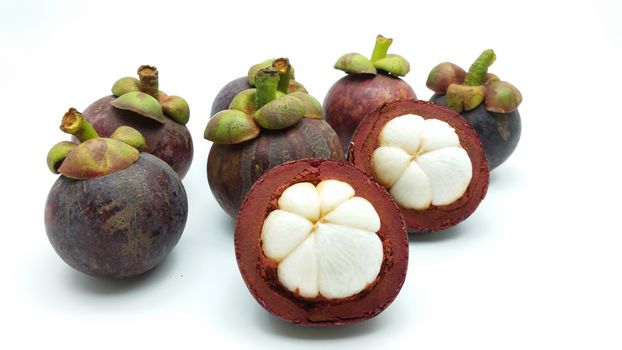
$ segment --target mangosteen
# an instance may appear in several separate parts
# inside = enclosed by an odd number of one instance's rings
[[[496,75],[487,72],[488,68],[495,61],[496,56],[493,50],[485,50],[471,66],[468,73],[458,66],[449,62],[442,63],[433,68],[427,79],[427,86],[436,93],[429,100],[450,108],[460,113],[472,126],[481,140],[491,171],[509,158],[517,146],[521,133],[521,118],[517,109],[522,100],[522,96],[518,89],[506,81],[500,81]]]
[[[57,253],[67,264],[79,271],[97,277],[120,279],[130,278],[143,273],[155,267],[170,253],[181,237],[186,221],[188,210],[186,193],[178,175],[167,163],[148,153],[139,152],[146,142],[141,134],[133,128],[122,126],[113,132],[110,138],[102,138],[76,109],[70,109],[63,118],[61,129],[75,136],[82,143],[78,144],[66,141],[58,143],[48,153],[48,166],[52,172],[61,174],[49,192],[45,208],[45,227],[50,242]]]
[[[239,93],[244,90],[250,89],[255,87],[255,76],[260,69],[272,66],[280,70],[280,80],[278,90],[285,94],[298,91],[308,93],[303,85],[295,81],[294,72],[294,68],[290,64],[288,58],[279,58],[277,59],[269,59],[254,65],[249,70],[247,76],[235,79],[228,83],[219,91],[212,104],[211,113],[212,116],[223,110],[228,109],[234,97]]]
[[[141,66],[138,70],[139,79],[132,77],[125,77],[116,81],[112,88],[112,95],[101,98],[89,106],[84,112],[84,116],[93,126],[98,134],[108,138],[119,126],[129,126],[140,131],[146,142],[143,151],[154,155],[168,163],[182,179],[189,169],[193,156],[193,144],[191,135],[185,124],[189,121],[189,107],[186,101],[178,96],[170,96],[159,90],[158,73],[156,67],[148,66]]]
[[[410,232],[432,232],[447,228],[457,224],[472,214],[486,194],[489,181],[489,173],[487,161],[479,139],[467,121],[456,112],[447,108],[428,102],[412,100],[406,100],[389,103],[370,113],[363,121],[355,133],[349,151],[349,161],[374,178],[387,189],[400,208]]]
[[[392,39],[378,35],[372,55],[370,60],[358,53],[351,53],[341,56],[333,67],[349,74],[336,82],[329,90],[324,100],[325,118],[339,136],[344,152],[348,149],[353,133],[365,116],[385,103],[405,99],[417,99],[412,87],[398,77],[404,77],[410,70],[410,66],[407,60],[401,56],[393,54],[386,54],[392,43]]]
[[[385,189],[354,166],[342,161],[307,159],[285,163],[265,173],[252,188],[242,205],[235,227],[235,251],[240,272],[251,294],[270,313],[284,320],[297,324],[327,326],[355,323],[372,318],[388,307],[400,291],[406,275],[408,262],[408,240],[405,225],[398,208]]]
[[[292,160],[312,157],[343,160],[343,153],[337,135],[323,119],[323,111],[319,102],[311,96],[300,91],[285,95],[277,89],[280,81],[279,71],[276,67],[269,66],[258,71],[255,81],[256,88],[242,91],[232,100],[229,109],[216,113],[210,120],[205,130],[205,138],[213,142],[209,154],[207,165],[207,176],[212,193],[221,207],[234,219],[237,214],[241,203],[253,184],[263,173],[279,164]]]

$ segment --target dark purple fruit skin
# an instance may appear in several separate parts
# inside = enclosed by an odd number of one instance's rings
[[[508,113],[496,113],[487,111],[482,103],[476,108],[470,111],[460,113],[471,125],[479,137],[485,152],[489,165],[490,170],[492,170],[500,165],[509,158],[516,148],[520,138],[521,132],[521,119],[518,110]],[[442,94],[434,94],[429,101],[445,106],[446,95]]]
[[[214,100],[212,105],[211,112],[211,117],[218,112],[227,109],[235,96],[240,92],[247,89],[254,88],[248,82],[247,77],[240,77],[228,83],[219,91]]]
[[[235,218],[246,195],[257,179],[268,170],[287,161],[308,158],[317,158],[339,160],[344,160],[344,155],[338,137],[328,124],[324,120],[303,118],[297,125],[284,130],[269,130],[263,129],[257,138],[238,144],[232,145],[212,144],[208,157],[207,168],[207,175],[210,188],[218,203],[229,216]]]
[[[324,100],[325,118],[339,136],[344,152],[346,152],[354,132],[365,116],[385,103],[392,102],[397,100],[416,99],[415,93],[409,85],[399,78],[381,73],[376,75],[364,74],[354,74],[345,76],[336,82],[328,92]]]
[[[133,112],[114,108],[110,103],[116,98],[113,96],[105,96],[92,104],[82,113],[101,137],[108,137],[120,126],[129,126],[139,130],[145,139],[146,145],[142,151],[152,154],[163,160],[171,166],[182,179],[189,170],[193,157],[193,144],[191,135],[187,127],[176,122],[169,118],[165,118],[165,123],[161,124]]]
[[[73,180],[61,175],[49,191],[45,209],[45,226],[50,243],[61,258],[75,269],[92,276],[116,279],[125,279],[144,273],[159,264],[175,246],[181,237],[186,221],[188,211],[187,196],[180,179],[173,169],[157,157],[147,153],[141,153],[139,159],[131,166],[118,172],[88,180]]]

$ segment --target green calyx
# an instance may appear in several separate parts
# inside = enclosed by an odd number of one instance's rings
[[[404,57],[393,54],[386,54],[394,39],[387,38],[379,34],[376,39],[375,45],[370,59],[361,54],[355,53],[349,53],[339,57],[333,68],[341,70],[349,74],[377,74],[378,69],[395,76],[405,76],[410,70],[410,64]]]
[[[144,139],[138,131],[132,128],[123,126],[118,128],[109,138],[102,138],[97,135],[88,121],[83,118],[82,114],[72,107],[63,117],[61,124],[61,130],[78,138],[82,143],[76,144],[66,141],[55,144],[48,153],[47,160],[48,168],[54,173],[59,173],[66,177],[78,180],[85,180],[107,175],[126,168],[133,164],[139,157],[139,149],[143,147],[145,143]]]
[[[178,96],[169,96],[159,90],[159,74],[157,68],[152,66],[143,65],[138,68],[138,79],[131,77],[124,77],[116,81],[112,88],[112,94],[118,98],[111,103],[115,108],[132,111],[139,115],[150,119],[162,124],[166,121],[165,116],[180,124],[184,125],[188,122],[190,115],[189,105],[184,99]]]
[[[484,102],[485,108],[489,111],[497,113],[508,113],[516,110],[522,101],[522,95],[518,89],[508,82],[502,81],[493,81],[486,86],[486,94]]]
[[[437,93],[447,93],[447,106],[459,113],[474,109],[484,102],[485,108],[489,111],[499,113],[508,113],[516,109],[523,99],[519,90],[509,83],[500,80],[498,76],[487,71],[497,58],[493,50],[485,50],[473,63],[466,74],[461,78],[464,71],[459,67],[448,62],[442,63],[433,68],[428,77],[427,86]]]
[[[228,109],[220,112],[210,119],[204,133],[205,138],[218,144],[238,144],[255,138],[260,135],[261,129],[274,130],[285,129],[295,125],[303,118],[322,119],[323,111],[321,104],[314,98],[306,93],[304,89],[297,86],[295,91],[285,94],[279,90],[279,82],[282,76],[277,67],[271,65],[260,69],[256,72],[255,81],[256,88],[244,90],[237,94],[233,99]],[[292,79],[288,83],[288,90],[292,88]]]
[[[288,58],[272,58],[264,61],[255,65],[251,66],[247,74],[247,78],[248,82],[251,86],[255,86],[255,80],[258,72],[262,69],[269,67],[274,67],[278,69],[281,80],[289,79],[294,80],[294,68],[289,62]],[[282,82],[283,86],[287,86],[286,82]],[[286,79],[284,75],[288,75]],[[280,90],[285,93],[287,91]]]
[[[254,138],[258,136],[260,132],[260,128],[254,120],[253,116],[241,111],[229,109],[216,113],[209,121],[204,133],[204,138],[210,141],[220,144],[237,144]]]
[[[129,92],[119,97],[110,103],[117,109],[128,110],[155,121],[162,124],[165,123],[165,117],[161,106],[158,100],[146,93],[138,91]]]

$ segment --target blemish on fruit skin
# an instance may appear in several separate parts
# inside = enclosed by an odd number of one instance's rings
[[[508,116],[506,115],[499,115],[497,118],[497,129],[500,135],[504,141],[508,141],[511,135],[510,128],[510,121]]]

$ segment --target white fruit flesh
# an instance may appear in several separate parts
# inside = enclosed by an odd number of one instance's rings
[[[390,120],[384,127],[379,136],[379,146],[372,155],[372,165],[374,176],[390,193],[394,199],[400,206],[410,209],[423,210],[428,209],[432,205],[438,206],[451,204],[463,196],[471,180],[472,174],[472,164],[467,152],[461,147],[458,136],[453,128],[445,122],[437,119],[427,119],[414,115],[404,115]]]
[[[378,277],[383,259],[383,245],[377,233],[381,225],[378,214],[370,202],[363,198],[355,196],[355,191],[348,183],[335,180],[326,180],[319,183],[317,187],[310,183],[297,183],[287,188],[278,200],[278,209],[270,212],[262,227],[261,244],[264,255],[278,264],[277,273],[279,281],[285,288],[306,298],[315,298],[320,296],[330,299],[338,299],[350,297],[362,291]]]

